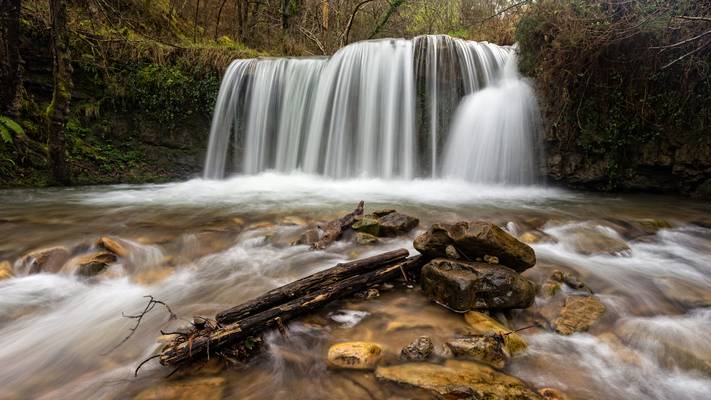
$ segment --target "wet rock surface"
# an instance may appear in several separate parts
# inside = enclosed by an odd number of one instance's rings
[[[11,264],[7,261],[0,261],[0,281],[12,278],[14,275]]]
[[[23,270],[28,274],[47,272],[51,273],[59,271],[67,260],[71,257],[71,255],[68,249],[64,247],[59,246],[50,248],[33,251],[24,256],[20,261]]]
[[[666,298],[685,307],[690,308],[707,307],[711,306],[711,292],[701,287],[677,278],[668,277],[656,278],[653,282]]]
[[[410,363],[385,367],[378,367],[375,372],[377,378],[382,381],[408,385],[428,390],[447,399],[466,398],[470,399],[537,400],[543,399],[517,378],[510,376],[478,363],[455,360],[448,360],[442,365],[427,363]]]
[[[378,242],[378,238],[375,236],[371,234],[362,232],[357,232],[355,236],[355,242],[359,245],[370,245],[374,244]]]
[[[495,334],[490,335],[473,335],[455,339],[448,341],[447,344],[455,356],[467,358],[490,365],[498,369],[503,369],[508,361],[508,357],[504,351],[504,341],[502,336]]]
[[[588,330],[605,313],[606,308],[596,296],[570,296],[565,299],[565,302],[560,314],[553,323],[556,331],[561,334],[568,335],[578,332],[583,332]]]
[[[487,222],[477,221],[475,222],[459,222],[455,224],[434,224],[424,233],[418,236],[414,242],[414,247],[421,253],[429,257],[445,257],[447,246],[452,246],[467,260],[483,259],[484,255],[497,257],[500,263],[520,273],[536,264],[535,253],[531,247],[512,236],[497,226]]]
[[[506,350],[512,356],[516,355],[526,350],[527,344],[523,337],[518,333],[512,331],[488,315],[475,311],[471,311],[464,314],[466,321],[471,328],[471,332],[480,335],[500,335],[503,337]]]
[[[392,237],[409,232],[420,224],[418,219],[398,212],[394,210],[381,210],[362,216],[360,220],[353,224],[352,228],[356,231],[378,237]]]
[[[535,295],[535,285],[509,268],[499,265],[438,258],[431,261],[422,268],[421,282],[423,290],[431,299],[456,311],[465,311],[487,309],[498,309],[527,308],[533,303]]]
[[[423,361],[428,359],[433,354],[434,346],[432,339],[427,336],[420,336],[402,349],[400,355],[402,359],[410,361]]]
[[[327,358],[329,367],[339,369],[372,370],[375,368],[382,357],[382,349],[378,344],[370,342],[358,341],[356,342],[347,342],[335,344],[329,348]]]
[[[80,255],[69,260],[62,269],[63,272],[72,273],[84,277],[93,277],[103,272],[113,263],[117,262],[117,256],[113,253],[105,251],[97,251],[91,253]]]
[[[628,244],[624,241],[604,233],[599,229],[585,227],[581,227],[572,230],[566,233],[566,239],[571,244],[574,251],[584,255],[628,255],[631,250]]]

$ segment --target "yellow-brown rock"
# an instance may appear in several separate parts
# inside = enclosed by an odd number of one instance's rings
[[[12,278],[14,275],[11,264],[7,261],[3,261],[1,262],[0,263],[0,281]]]
[[[569,335],[576,332],[583,332],[588,330],[602,315],[606,311],[606,307],[594,296],[568,296],[558,318],[554,322],[553,324],[557,332],[564,335]]]
[[[475,334],[484,335],[497,334],[504,335],[505,348],[512,357],[526,350],[527,344],[522,336],[514,332],[486,314],[474,311],[465,313],[465,320],[471,328],[471,332]]]
[[[98,248],[106,250],[113,253],[119,257],[125,258],[128,254],[128,251],[125,245],[124,245],[118,240],[107,236],[103,236],[95,243]]]
[[[543,400],[540,396],[525,385],[521,380],[497,371],[487,366],[478,363],[455,360],[448,360],[442,365],[425,362],[410,363],[384,367],[378,367],[375,372],[377,379],[394,383],[410,385],[430,391],[437,395],[447,399],[463,398],[509,400]]]
[[[332,368],[364,370],[374,370],[382,357],[382,348],[376,343],[360,341],[354,341],[335,344],[330,347],[328,353],[328,366]]]

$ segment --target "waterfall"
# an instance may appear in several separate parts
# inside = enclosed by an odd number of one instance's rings
[[[480,165],[470,159],[475,152],[467,137],[489,138],[478,132],[466,132],[465,123],[478,128],[489,125],[459,117],[455,134],[449,133],[451,117],[464,96],[496,87],[502,81],[522,82],[518,77],[504,77],[504,66],[515,64],[515,48],[469,41],[438,35],[404,39],[385,39],[354,43],[341,49],[329,58],[271,58],[235,60],[227,70],[220,89],[212,122],[204,174],[206,178],[217,179],[234,172],[253,174],[268,170],[287,172],[296,170],[338,178],[361,176],[409,179],[419,177],[455,176],[473,180],[488,176],[465,170]],[[449,150],[455,137],[470,149],[468,154]],[[536,104],[531,91],[509,91],[526,99],[511,100]],[[530,140],[526,139],[513,148],[526,152]],[[501,136],[518,140],[521,136],[505,133]],[[517,183],[528,183],[528,179],[508,179]],[[483,117],[489,117],[488,112],[476,110]],[[480,106],[489,109],[489,104],[480,101]],[[520,164],[531,172],[534,167]],[[507,169],[517,167],[511,162]],[[508,152],[505,156],[519,156]]]
[[[536,149],[535,137],[540,124],[539,119],[539,112],[532,87],[518,76],[516,68],[516,57],[514,56],[507,61],[500,79],[491,86],[469,95],[463,99],[455,115],[444,156],[443,171],[444,176],[464,179],[476,182],[520,184],[530,183],[536,180]]]

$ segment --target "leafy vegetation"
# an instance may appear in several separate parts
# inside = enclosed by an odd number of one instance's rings
[[[578,0],[567,2],[542,0],[532,4],[518,24],[517,35],[520,51],[520,67],[523,72],[536,78],[550,126],[548,138],[553,145],[553,151],[563,154],[581,154],[589,170],[593,164],[605,163],[604,170],[585,178],[599,188],[612,189],[624,187],[637,176],[641,165],[655,169],[657,173],[669,175],[675,173],[669,154],[684,144],[703,145],[707,139],[711,116],[711,105],[708,101],[711,85],[710,62],[711,46],[709,41],[694,39],[710,29],[710,23],[683,17],[708,14],[708,6],[696,1],[608,1]],[[568,164],[568,168],[586,168]]]

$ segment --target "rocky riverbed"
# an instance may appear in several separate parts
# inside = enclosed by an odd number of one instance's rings
[[[372,182],[328,183],[281,178],[272,187],[262,181],[190,182],[178,185],[0,193],[3,206],[0,214],[0,310],[0,361],[8,367],[0,371],[0,398],[109,398],[113,399],[200,398],[342,398],[369,399],[446,397],[450,398],[699,399],[711,389],[711,366],[708,260],[711,249],[710,217],[705,204],[671,198],[607,198],[536,188],[523,190],[458,186],[458,195],[445,183],[388,183],[398,196]],[[172,374],[155,363],[148,363],[133,377],[137,364],[161,348],[160,330],[168,332],[187,324],[195,315],[208,316],[338,262],[364,257],[403,247],[431,258],[418,281],[383,284],[289,323],[285,337],[274,331],[262,337],[261,351],[246,364],[228,365],[215,359]],[[366,199],[366,218],[327,249],[315,251],[309,248],[318,224],[345,214],[359,199]],[[136,314],[145,307],[145,294],[167,302],[179,319],[171,321],[161,308],[150,312],[130,340],[113,350],[135,324],[121,314]],[[481,236],[499,245],[486,245],[471,238]],[[403,227],[393,234],[388,224]]]

